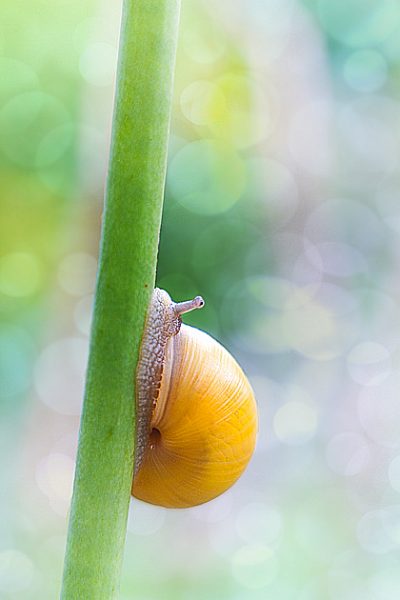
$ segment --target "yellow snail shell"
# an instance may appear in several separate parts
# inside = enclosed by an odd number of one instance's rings
[[[254,451],[258,424],[256,403],[252,389],[241,368],[227,350],[209,335],[195,328],[181,324],[181,314],[205,305],[200,296],[189,302],[174,303],[166,292],[156,287],[148,314],[137,373],[137,437],[135,467],[132,494],[141,500],[164,507],[179,508],[195,506],[213,499],[232,486],[244,471]]]

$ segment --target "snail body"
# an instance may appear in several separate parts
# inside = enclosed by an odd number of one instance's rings
[[[155,289],[148,314],[137,373],[136,399],[137,407],[137,431],[135,469],[132,490],[134,496],[149,503],[172,508],[190,507],[209,501],[227,490],[242,474],[254,451],[257,429],[257,411],[253,391],[241,368],[227,350],[209,335],[195,328],[181,324],[181,314],[203,306],[202,297],[184,303],[174,303],[164,290]]]

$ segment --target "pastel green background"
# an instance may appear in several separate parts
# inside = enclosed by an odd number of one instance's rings
[[[205,309],[189,315],[185,321],[211,332],[238,358],[255,388],[260,414],[259,444],[247,472],[227,494],[199,508],[171,512],[132,500],[121,589],[121,599],[160,600],[396,600],[400,589],[400,316],[399,302],[400,224],[400,106],[399,102],[400,6],[395,0],[235,0],[183,0],[165,206],[157,280],[177,301],[201,293],[208,303]],[[0,599],[55,599],[59,592],[82,395],[110,131],[121,3],[90,0],[5,0],[0,11],[0,471]]]

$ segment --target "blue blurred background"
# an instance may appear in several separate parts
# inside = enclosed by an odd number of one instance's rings
[[[221,340],[241,362],[256,391],[260,415],[258,447],[247,472],[228,493],[202,507],[177,511],[161,509],[132,500],[121,592],[121,599],[228,600],[396,600],[400,589],[400,313],[399,303],[400,195],[400,4],[395,0],[218,0],[184,0],[178,53],[166,199],[157,283],[178,300],[202,293],[208,306],[186,319]],[[0,27],[0,449],[0,599],[55,599],[59,593],[84,378],[111,119],[121,4],[103,0],[9,0],[3,3]]]

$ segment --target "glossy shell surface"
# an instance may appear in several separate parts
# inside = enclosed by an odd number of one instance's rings
[[[160,389],[151,418],[149,440],[133,482],[132,494],[141,500],[166,507],[181,508],[198,505],[213,499],[229,488],[240,476],[248,464],[255,447],[257,431],[257,411],[255,399],[249,382],[238,364],[225,348],[207,334],[194,328],[182,325],[178,334],[171,337],[167,343],[165,359]]]

